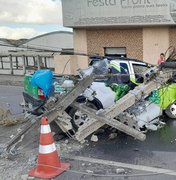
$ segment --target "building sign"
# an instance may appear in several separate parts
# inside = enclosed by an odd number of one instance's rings
[[[133,25],[159,25],[176,24],[176,0],[62,0],[63,12],[63,16],[64,26],[73,27],[98,26],[102,26]]]

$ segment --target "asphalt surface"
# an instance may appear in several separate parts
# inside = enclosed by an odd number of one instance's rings
[[[4,75],[0,74],[0,85],[8,85],[15,86],[19,86],[23,87],[24,76],[14,75]]]
[[[156,132],[153,132],[147,133],[147,139],[143,142],[141,142],[123,134],[119,134],[118,137],[112,140],[108,140],[108,136],[106,136],[106,134],[100,136],[99,141],[99,142],[89,147],[82,151],[79,155],[92,156],[90,157],[100,158],[128,163],[144,165],[156,167],[167,168],[175,170],[176,168],[176,157],[175,159],[176,151],[176,122],[174,121],[168,121],[168,125],[165,127]]]
[[[22,93],[23,91],[23,87],[11,86],[0,85],[0,105],[4,106],[9,108],[12,114],[19,114],[23,112],[22,107],[18,104],[23,101]]]
[[[141,142],[132,138],[121,133],[118,133],[118,135],[115,139],[111,140],[108,139],[109,135],[109,132],[104,133],[98,135],[99,141],[96,143],[90,142],[85,146],[78,151],[71,152],[70,157],[73,155],[101,159],[109,161],[120,162],[128,164],[152,167],[161,168],[176,171],[176,121],[170,120],[165,117],[164,120],[168,123],[165,127],[156,132],[151,132],[147,133],[147,138],[145,142]],[[115,179],[122,180],[120,179],[141,180],[147,180],[151,179],[156,180],[175,180],[176,176],[167,175],[161,173],[147,174],[151,172],[142,171],[139,167],[139,170],[133,170],[132,167],[129,171],[128,176],[104,176],[99,177],[93,176],[77,173],[71,171],[63,174],[55,179],[62,180],[72,179],[73,180],[85,179],[94,180],[101,179],[105,180],[108,179],[112,180]],[[23,88],[21,87],[0,85],[0,103],[8,106],[11,110],[12,114],[18,114],[22,112],[22,108],[18,105],[22,100],[22,94]],[[117,167],[98,164],[87,162],[78,161],[67,158],[63,159],[69,161],[72,165],[72,170],[80,171],[91,170],[95,173],[106,174],[114,174],[114,172]],[[36,148],[39,145],[35,145],[31,146],[26,146],[28,150],[32,147]],[[2,127],[0,130],[2,135]],[[10,126],[11,130],[14,128]],[[137,176],[134,175],[137,174]]]

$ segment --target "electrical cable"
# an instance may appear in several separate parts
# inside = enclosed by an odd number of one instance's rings
[[[162,173],[151,173],[131,174],[130,175],[124,174],[116,175],[118,174],[100,174],[94,173],[84,172],[76,170],[72,170],[68,169],[60,168],[53,166],[41,164],[37,164],[35,165],[46,167],[57,169],[62,170],[73,173],[78,174],[86,175],[90,176],[103,177],[134,177],[149,176],[160,175],[164,174],[169,173],[172,171],[170,170],[166,171]]]
[[[166,50],[165,55],[165,57],[168,52],[170,53],[167,59],[165,60],[167,61],[171,61],[176,60],[175,56],[176,58],[176,50],[174,46],[171,46]]]
[[[46,46],[38,45],[41,47],[47,47],[56,48],[56,50],[47,49],[43,48],[42,50],[42,48],[38,48],[30,46],[26,45],[28,46],[23,45],[17,46],[10,45],[0,44],[0,46],[14,47],[16,48],[27,49],[34,50],[43,51],[56,53],[58,52],[68,54],[66,53],[71,54],[86,56],[91,57],[103,58],[101,59],[105,58],[114,59],[115,61],[116,57],[106,56],[102,56],[98,54],[89,54],[85,51],[68,50],[66,50],[62,49],[64,48],[51,46]],[[149,63],[141,60],[137,60],[137,61],[145,63],[149,65],[153,65]],[[137,59],[128,59],[130,60],[134,60],[134,61]]]
[[[70,61],[70,58],[65,64],[63,70],[61,74],[63,75],[67,66]]]

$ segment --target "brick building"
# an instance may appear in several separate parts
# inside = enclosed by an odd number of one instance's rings
[[[176,46],[176,28],[175,24],[176,20],[176,0],[62,0],[63,18],[64,26],[73,28],[73,32],[74,50],[77,52],[83,52],[92,55],[99,54],[97,55],[119,56],[123,56],[140,59],[155,64],[160,53],[166,51],[169,46]]]

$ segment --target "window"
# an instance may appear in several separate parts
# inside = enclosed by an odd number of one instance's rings
[[[128,65],[125,63],[120,63],[121,74],[129,74]]]
[[[109,56],[112,57],[110,56],[115,57],[127,57],[126,54],[126,47],[106,47],[105,49],[104,47],[104,52],[105,56]]]

